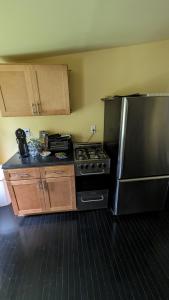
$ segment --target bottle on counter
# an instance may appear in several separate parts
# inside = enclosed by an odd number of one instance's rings
[[[42,147],[43,151],[47,151],[48,149],[48,132],[44,131],[46,130],[42,130],[40,131],[39,132],[39,139],[42,145]]]

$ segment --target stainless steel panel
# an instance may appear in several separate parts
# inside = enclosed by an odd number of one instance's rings
[[[169,97],[134,97],[132,98],[127,98],[128,106],[128,111],[127,115],[126,126],[121,135],[121,150],[123,155],[120,156],[121,160],[121,166],[119,169],[120,178],[133,178],[146,177],[160,175],[169,175]],[[123,114],[126,114],[124,109]]]
[[[169,178],[162,178],[160,179],[156,179],[136,181],[132,181],[128,182],[119,180],[117,186],[116,196],[113,208],[114,214],[119,215],[126,214],[139,213],[149,211],[158,211],[164,209],[168,190]]]

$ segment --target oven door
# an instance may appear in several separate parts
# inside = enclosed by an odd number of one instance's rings
[[[106,174],[102,175],[84,176],[82,176],[76,177],[76,181],[77,201],[77,208],[80,210],[96,209],[103,208],[107,208],[108,206],[108,192],[109,188],[110,176]]]

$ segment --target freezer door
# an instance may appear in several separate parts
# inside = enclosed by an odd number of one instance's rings
[[[149,211],[158,211],[164,209],[167,196],[169,179],[164,177],[159,178],[155,177],[153,178],[147,178],[140,180],[122,180],[118,181],[115,200],[113,210],[115,215],[129,214],[138,213]]]
[[[169,97],[159,96],[161,97],[151,97],[123,98],[121,119],[120,140],[120,148],[118,162],[118,170],[117,177],[122,179],[127,178],[136,178],[153,176],[168,175],[169,173]]]

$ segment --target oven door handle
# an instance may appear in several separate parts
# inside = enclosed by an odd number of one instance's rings
[[[95,175],[104,174],[105,172],[103,169],[102,172],[96,172],[90,173],[92,172],[84,173],[81,171],[80,170],[80,175],[84,176],[91,175]]]
[[[97,199],[84,200],[81,196],[81,202],[85,203],[90,202],[99,202],[104,200],[104,196],[102,194],[101,197]]]

